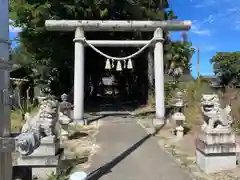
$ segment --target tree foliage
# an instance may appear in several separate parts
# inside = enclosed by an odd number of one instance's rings
[[[10,57],[11,61],[15,64],[18,64],[22,66],[26,66],[31,64],[31,58],[32,60],[31,54],[26,51],[25,47],[21,44],[19,44],[19,45],[12,49],[11,49],[10,53],[11,59]]]
[[[166,61],[168,61],[164,64],[168,67],[164,68],[168,71],[167,74],[173,74],[179,67],[182,71],[182,73],[189,73],[190,71],[191,63],[190,61],[195,51],[190,42],[186,42],[177,41],[170,43],[170,48],[167,54],[166,55]]]
[[[167,0],[74,0],[51,0],[47,1],[41,0],[10,0],[10,18],[14,20],[15,26],[22,27],[23,30],[20,34],[20,47],[13,53],[23,52],[24,55],[18,56],[18,61],[22,61],[21,63],[30,64],[34,70],[32,75],[37,79],[36,83],[46,85],[57,95],[65,92],[69,92],[73,84],[74,46],[72,41],[74,37],[74,33],[64,32],[50,32],[46,31],[44,26],[45,20],[52,19],[58,20],[62,19],[81,20],[81,19],[90,20],[167,20],[176,19],[177,17],[171,9],[168,9],[168,4]],[[86,83],[91,75],[91,80],[97,83],[104,70],[104,58],[86,47],[85,65]],[[189,52],[192,52],[190,44],[182,43],[171,43],[170,39],[167,32],[165,32],[165,52],[171,51],[172,57],[169,61],[174,61],[174,64],[184,63],[183,67],[189,67],[185,57],[189,57]],[[86,33],[87,39],[121,39],[150,39],[153,33],[127,32],[90,32]],[[101,48],[101,50],[110,55],[117,56],[124,56],[136,51],[134,48]],[[138,68],[144,66],[143,61],[147,61],[144,56],[139,56],[137,61],[143,64],[137,66],[136,73],[142,76],[144,68]],[[170,43],[173,46],[166,46]],[[30,58],[30,63],[26,58]]]
[[[219,78],[221,82],[221,85],[226,86],[235,86],[240,84],[240,52],[219,52],[213,57],[212,57],[211,61],[213,64],[214,72]]]
[[[166,0],[159,1],[155,0],[152,1],[146,0],[80,0],[82,1],[62,0],[58,1],[54,0],[49,1],[37,0],[10,0],[10,18],[14,20],[16,26],[24,28],[20,35],[21,44],[32,57],[32,66],[36,68],[41,76],[39,83],[44,84],[49,84],[53,91],[69,92],[69,89],[65,87],[71,87],[72,82],[68,80],[73,78],[73,45],[72,41],[74,37],[74,33],[58,32],[47,32],[44,27],[45,20],[50,19],[68,19],[75,20],[84,19],[89,20],[93,19],[98,20],[104,20],[109,19],[120,20],[162,20],[167,18],[165,17],[175,17],[175,16],[172,10],[165,12],[163,9],[167,7],[168,5]],[[144,39],[153,35],[150,33],[144,33],[131,32],[117,33],[95,32],[86,34],[88,39],[117,39],[129,39]],[[99,65],[102,66],[103,58],[95,54],[91,50],[91,58],[86,54],[86,73],[94,72],[96,75],[99,71]],[[104,52],[114,55],[121,55],[129,53],[125,48],[122,52],[120,49],[110,49],[103,48]],[[60,81],[64,86],[59,88]],[[87,49],[87,54],[89,53],[89,49]]]

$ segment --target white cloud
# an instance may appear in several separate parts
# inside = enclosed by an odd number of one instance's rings
[[[236,7],[234,7],[230,6],[220,10],[221,11],[217,14],[215,14],[215,17],[220,19],[221,17],[221,20],[225,20],[229,21],[229,19],[239,19],[240,21],[240,8]],[[240,2],[239,5],[240,7]]]
[[[203,20],[203,23],[207,23],[211,24],[214,20],[214,15],[212,14],[210,14],[207,18]]]
[[[236,25],[235,29],[238,30],[240,30],[240,25]]]
[[[16,33],[18,33],[22,31],[22,29],[23,28],[19,27],[14,26],[14,21],[10,19],[9,20],[9,32]]]
[[[22,31],[22,28],[18,27],[15,27],[11,25],[9,25],[9,32],[16,33],[18,33]]]
[[[208,46],[204,46],[203,50],[204,49],[206,51],[213,51],[217,49],[217,47],[212,45]]]
[[[235,30],[240,30],[240,21],[236,21],[235,24],[236,22]]]
[[[228,7],[230,8],[226,9],[226,12],[229,13],[236,13],[236,15],[240,15],[240,8],[238,7]]]
[[[210,36],[212,33],[210,29],[202,28],[199,21],[194,20],[193,23],[192,27],[190,32],[191,32],[198,35],[205,36]]]
[[[210,36],[211,34],[210,30],[192,30],[192,33],[204,36]]]
[[[196,34],[203,35],[210,35],[211,33],[211,29],[214,29],[214,31],[218,31],[224,28],[231,29],[239,30],[240,28],[240,23],[236,23],[240,21],[240,0],[191,0],[190,3],[191,3],[193,7],[200,8],[206,8],[203,10],[207,10],[209,12],[207,16],[206,17],[202,19],[198,19],[198,25],[195,26],[197,27],[193,27],[192,32]]]
[[[192,3],[193,7],[198,8],[204,8],[212,6],[217,6],[219,5],[225,9],[227,7],[229,7],[229,5],[236,5],[238,0],[190,0],[190,3]],[[234,6],[232,7],[236,7],[238,6]]]
[[[196,2],[193,6],[196,8],[202,8],[213,5],[216,3],[216,0],[200,0],[202,1],[198,1],[198,2],[197,4]],[[198,3],[200,2],[201,2],[202,3]]]

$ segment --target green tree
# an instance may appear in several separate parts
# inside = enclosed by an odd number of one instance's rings
[[[164,59],[168,62],[165,62],[166,66],[165,70],[168,72],[166,73],[170,75],[172,74],[176,74],[180,73],[179,75],[186,73],[190,73],[191,62],[190,61],[195,51],[190,42],[186,42],[176,41],[174,42],[172,42],[170,46],[170,49],[166,55],[166,59]]]
[[[214,72],[219,78],[222,86],[235,86],[240,84],[240,52],[217,52],[215,56],[211,58],[211,62],[213,63]]]
[[[15,25],[23,28],[23,30],[20,34],[20,40],[21,44],[32,57],[32,65],[37,71],[39,75],[39,84],[48,84],[53,92],[57,94],[64,92],[69,92],[72,86],[73,73],[73,46],[72,41],[74,33],[58,32],[47,32],[44,27],[45,20],[50,19],[70,19],[74,20],[83,19],[92,20],[90,19],[103,20],[109,19],[122,20],[162,20],[167,18],[165,17],[175,17],[173,11],[166,11],[163,9],[168,8],[167,0],[158,1],[156,0],[101,0],[84,0],[80,1],[64,0],[57,1],[53,0],[49,1],[37,0],[10,0],[10,18],[14,20]],[[87,33],[87,38],[92,39],[116,39],[117,36],[120,39],[146,39],[152,36],[152,33],[124,32],[109,33],[103,32],[99,32],[97,33]],[[104,59],[97,54],[86,48],[86,74],[94,74],[93,79],[97,79],[102,70],[100,67],[104,66]],[[112,55],[119,55],[128,54],[134,50],[126,50],[102,48],[103,51]]]
[[[148,54],[147,53],[148,70],[148,81],[149,95],[152,96],[154,88],[154,61],[153,52],[153,48],[150,48]],[[172,42],[170,38],[170,32],[169,32],[165,30],[163,33],[164,43],[164,54],[166,54],[170,51]],[[163,19],[159,19],[162,20],[173,20],[178,18],[173,11],[173,10],[169,9],[171,10],[165,11],[165,15],[164,15]],[[164,8],[168,8],[169,7],[167,2],[165,2],[165,4]],[[168,62],[164,62],[165,64]],[[166,65],[165,67],[167,67]]]
[[[19,44],[19,45],[12,49],[11,48],[10,55],[11,58],[10,58],[13,63],[18,64],[22,66],[32,65],[31,64],[32,57],[31,54],[26,51],[25,47],[21,44]]]

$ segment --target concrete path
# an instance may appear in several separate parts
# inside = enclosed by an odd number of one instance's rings
[[[106,117],[101,121],[100,132],[96,136],[97,143],[101,146],[96,154],[92,158],[92,164],[88,171],[90,173],[88,180],[161,180],[191,180],[190,176],[186,174],[184,170],[179,167],[174,160],[174,159],[161,149],[154,138],[147,134],[143,128],[138,125],[134,119],[128,118],[114,117]]]

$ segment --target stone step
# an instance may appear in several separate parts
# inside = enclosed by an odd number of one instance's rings
[[[23,165],[32,166],[55,166],[59,165],[59,160],[60,162],[61,155],[47,155],[43,156],[20,156],[17,161],[18,165],[25,166]]]
[[[36,178],[36,177],[40,180],[44,180],[48,179],[48,176],[51,175],[52,172],[57,172],[59,171],[60,163],[62,159],[64,153],[63,151],[58,154],[59,155],[54,156],[54,155],[51,156],[45,155],[45,157],[43,156],[33,156],[35,157],[29,156],[20,156],[17,161],[18,164],[15,166],[30,167],[32,170],[32,178]]]
[[[58,141],[58,140],[54,135],[52,136],[48,136],[41,139],[41,144],[52,144]]]
[[[51,143],[41,143],[41,145],[36,149],[35,149],[33,153],[28,156],[32,156],[30,157],[39,156],[54,155],[55,155],[59,152],[60,148],[60,142],[58,139],[57,142],[53,143],[55,144]]]

